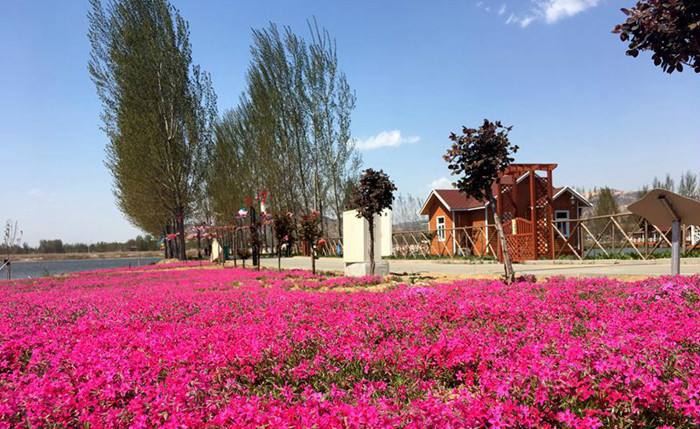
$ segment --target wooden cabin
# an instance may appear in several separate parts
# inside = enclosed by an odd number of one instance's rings
[[[515,261],[542,259],[552,259],[559,254],[572,254],[570,246],[577,250],[581,248],[581,236],[578,230],[572,235],[575,223],[567,221],[580,218],[582,210],[592,205],[584,196],[568,186],[554,188],[552,177],[557,164],[511,164],[493,187],[497,208],[486,202],[477,200],[455,189],[432,189],[419,214],[429,216],[429,228],[433,235],[430,247],[432,255],[457,256],[491,256],[502,257],[494,222],[493,211],[497,210],[502,220],[511,257]]]

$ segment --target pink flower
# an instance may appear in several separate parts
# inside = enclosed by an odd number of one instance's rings
[[[700,424],[700,352],[699,277],[662,278],[628,283],[602,279],[552,279],[544,283],[508,285],[496,281],[470,280],[420,286],[402,285],[368,288],[385,280],[379,277],[352,278],[315,275],[303,270],[274,271],[225,268],[196,261],[125,269],[108,269],[56,277],[0,283],[0,427],[32,426],[153,427],[549,427],[596,429],[613,417],[632,427],[652,427],[660,422],[673,422],[685,428]]]

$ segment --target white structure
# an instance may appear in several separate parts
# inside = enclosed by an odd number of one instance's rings
[[[393,246],[392,239],[393,235],[392,224],[392,211],[387,209],[382,212],[382,214],[379,219],[380,229],[381,233],[380,237],[381,245],[381,257],[389,257],[393,255]]]
[[[221,246],[216,238],[215,237],[212,241],[210,258],[210,262],[220,262],[224,255],[223,254],[223,250]]]
[[[369,224],[364,218],[358,218],[355,210],[343,212],[343,258],[345,265],[345,274],[349,276],[363,276],[370,274],[369,243]],[[375,274],[384,276],[389,273],[389,263],[382,260],[382,256],[390,256],[392,250],[391,239],[392,235],[391,224],[391,211],[387,210],[380,216],[374,218],[374,232]]]

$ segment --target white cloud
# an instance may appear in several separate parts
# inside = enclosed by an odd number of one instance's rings
[[[371,150],[386,147],[397,147],[406,144],[412,144],[420,142],[420,137],[416,136],[402,136],[401,131],[397,130],[393,130],[391,131],[383,131],[376,135],[363,140],[358,140],[356,143],[357,148],[361,150]]]
[[[504,16],[506,24],[516,24],[523,28],[527,27],[533,23],[538,22],[544,22],[551,24],[576,15],[601,4],[604,0],[530,0],[530,4],[529,9],[514,12],[512,7],[509,8],[506,4],[502,4],[500,8],[495,11],[499,16]],[[477,3],[477,6],[489,13],[491,8],[484,7]]]
[[[535,22],[536,17],[532,16],[526,16],[526,17],[521,19],[518,21],[520,26],[523,28],[525,28],[530,25],[534,20]]]
[[[519,19],[515,14],[511,13],[506,20],[505,23],[508,24],[514,23],[519,21]]]
[[[539,8],[547,23],[553,23],[558,21],[561,19],[573,16],[582,12],[590,8],[595,7],[602,2],[599,0],[547,0],[539,4]]]
[[[432,189],[451,189],[455,187],[452,185],[452,181],[446,177],[441,177],[431,182],[430,187]]]

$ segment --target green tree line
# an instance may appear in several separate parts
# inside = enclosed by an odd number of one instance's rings
[[[160,249],[159,239],[147,234],[141,235],[123,242],[106,242],[102,241],[90,244],[84,243],[65,243],[60,239],[41,239],[38,246],[31,246],[27,243],[17,244],[11,247],[10,254],[57,253],[93,253],[114,252],[137,251],[156,251]],[[8,249],[5,244],[0,244],[0,252],[6,253]]]
[[[270,189],[273,207],[277,210],[301,214],[317,210],[323,218],[339,219],[347,204],[351,185],[358,177],[360,157],[351,139],[351,114],[355,105],[355,95],[348,84],[346,76],[339,70],[335,43],[327,31],[320,29],[315,21],[310,21],[308,41],[287,27],[280,29],[274,23],[261,30],[253,30],[252,59],[247,71],[247,87],[237,107],[226,112],[216,126],[214,146],[207,186],[215,220],[222,223],[229,221],[247,196]]]
[[[252,31],[251,59],[246,75],[247,85],[237,106],[218,116],[217,99],[210,76],[193,62],[188,23],[167,0],[91,0],[88,37],[92,48],[88,68],[103,107],[103,128],[108,138],[106,165],[113,177],[113,187],[118,207],[132,224],[151,235],[171,237],[166,246],[166,257],[185,258],[186,224],[229,224],[246,199],[263,191],[270,192],[273,210],[302,214],[317,210],[323,219],[341,219],[362,160],[350,136],[351,116],[356,100],[345,75],[339,68],[335,40],[314,21],[309,21],[307,38],[297,35],[288,27],[280,28],[272,23],[265,28]]]

